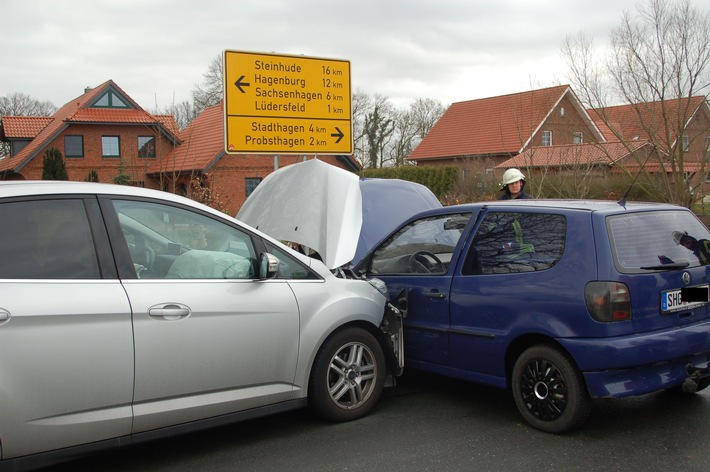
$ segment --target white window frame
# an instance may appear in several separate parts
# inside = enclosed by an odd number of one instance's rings
[[[542,134],[542,146],[552,146],[553,141],[552,140],[552,131],[543,131]]]
[[[121,158],[120,147],[120,137],[114,135],[112,136],[102,136],[102,157],[107,158]]]

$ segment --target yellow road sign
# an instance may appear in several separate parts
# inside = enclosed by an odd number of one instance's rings
[[[350,61],[297,56],[232,51],[226,50],[224,54],[225,114],[225,150],[229,153],[326,154],[352,154],[352,123],[350,69]]]

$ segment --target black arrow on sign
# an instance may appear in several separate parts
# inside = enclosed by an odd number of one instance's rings
[[[343,132],[337,127],[334,128],[337,130],[337,133],[333,133],[332,132],[331,137],[337,137],[336,144],[340,142],[344,136]]]
[[[245,86],[250,86],[250,83],[246,82],[243,82],[243,79],[246,77],[243,75],[239,77],[235,83],[235,85],[242,93],[246,93],[245,92],[242,87]]]

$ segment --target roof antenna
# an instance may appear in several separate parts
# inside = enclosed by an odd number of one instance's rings
[[[620,206],[625,207],[626,205],[626,198],[631,189],[634,185],[640,174],[644,169],[646,164],[651,157],[651,153],[649,152],[645,161],[640,167],[633,180],[628,187],[622,196],[617,202]]]

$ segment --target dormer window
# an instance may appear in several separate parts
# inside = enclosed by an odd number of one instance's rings
[[[96,101],[91,107],[104,108],[130,108],[129,104],[113,90],[109,90]]]

